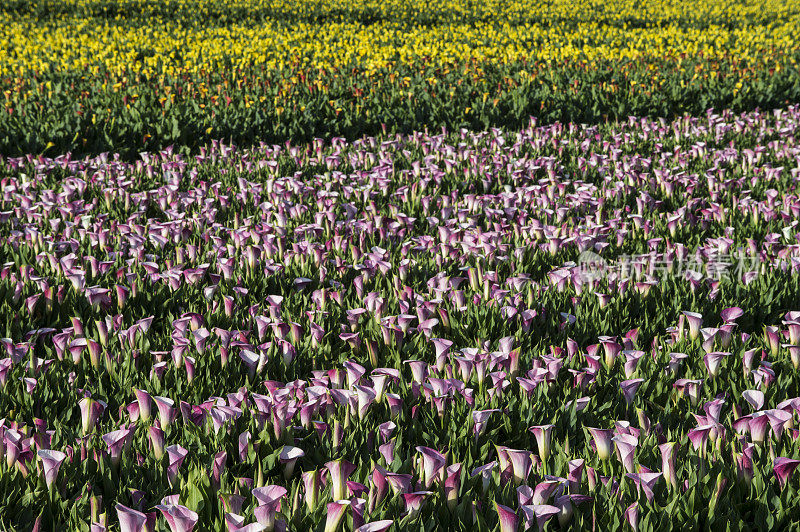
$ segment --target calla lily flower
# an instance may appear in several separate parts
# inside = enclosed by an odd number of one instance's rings
[[[382,424],[378,426],[378,431],[381,437],[381,441],[385,442],[389,440],[392,434],[397,427],[397,425],[391,421]]]
[[[81,413],[81,419],[83,434],[86,435],[93,431],[97,422],[105,409],[105,405],[101,401],[97,401],[89,397],[85,397],[79,401],[79,406]]]
[[[137,389],[133,389],[136,396],[139,409],[139,415],[140,419],[145,422],[149,422],[151,415],[151,398],[149,394],[145,391]]]
[[[692,443],[695,450],[701,450],[702,453],[705,453],[705,444],[708,439],[709,434],[714,427],[712,424],[698,426],[687,433],[688,438]]]
[[[169,525],[172,532],[192,532],[198,521],[199,517],[197,513],[181,505],[172,503],[165,499],[161,505],[157,505],[156,509],[160,510]]]
[[[164,432],[159,428],[155,426],[150,426],[152,427],[148,427],[148,436],[152,446],[154,456],[157,460],[161,459],[164,453],[164,447],[165,441]]]
[[[409,365],[412,372],[412,377],[414,382],[418,384],[422,384],[427,377],[428,373],[428,363],[424,361],[416,360],[405,360],[404,363]]]
[[[457,502],[459,489],[460,489],[460,481],[462,466],[462,464],[458,463],[447,467],[444,485],[445,496],[449,507],[451,511],[455,508]]]
[[[492,477],[492,473],[497,466],[497,461],[493,461],[482,466],[476,467],[470,474],[471,478],[479,475],[481,476],[482,488],[484,493],[488,490]]]
[[[761,443],[765,442],[767,433],[769,426],[769,418],[765,412],[758,412],[748,417],[747,425],[750,435],[752,443]]]
[[[9,356],[9,358],[0,359],[0,388],[4,388],[7,382],[9,373],[13,365],[13,360]]]
[[[677,490],[676,463],[676,458],[675,453],[678,447],[677,442],[670,442],[659,445],[659,449],[661,453],[663,475],[666,481],[671,486],[673,490]]]
[[[724,352],[712,352],[706,354],[703,359],[705,365],[707,369],[710,376],[715,377],[719,374],[720,365],[723,360],[730,355],[730,353]]]
[[[168,479],[171,486],[178,474],[178,471],[184,460],[188,454],[188,450],[179,445],[172,445],[165,449],[167,453],[169,461],[167,471]]]
[[[212,468],[212,484],[217,488],[219,488],[221,480],[221,477],[226,467],[227,458],[227,454],[225,451],[221,451],[214,455],[213,459]]]
[[[37,451],[37,456],[41,459],[43,466],[46,484],[49,490],[55,481],[58,475],[59,470],[62,464],[67,457],[66,453],[54,450],[41,449]]]
[[[610,371],[614,364],[616,358],[622,350],[622,346],[620,345],[611,338],[600,341],[604,351],[604,356],[603,360],[606,368]]]
[[[282,486],[276,485],[262,487],[253,489],[252,492],[253,496],[257,499],[259,506],[266,505],[274,505],[280,501],[280,499],[288,493],[287,489]]]
[[[349,500],[341,500],[328,503],[327,508],[326,524],[325,525],[324,532],[336,532],[339,528],[346,512],[351,503]]]
[[[772,409],[764,411],[776,440],[780,440],[786,426],[792,422],[793,418],[793,414],[792,414],[780,409]]]
[[[390,487],[387,479],[388,471],[379,466],[376,465],[370,478],[371,480],[371,487],[369,495],[369,508],[370,514],[379,505],[382,503],[387,494]]]
[[[177,415],[177,412],[174,406],[175,404],[173,400],[163,397],[154,397],[153,400],[155,401],[159,414],[159,419],[162,430],[171,425]]]
[[[602,460],[609,460],[613,449],[613,444],[612,440],[614,436],[613,431],[605,429],[601,429],[589,427],[586,427],[592,436],[598,456]]]
[[[107,444],[109,454],[114,465],[118,465],[124,450],[130,443],[133,433],[130,429],[122,429],[110,432],[102,437],[103,441]]]
[[[222,501],[224,510],[229,513],[236,514],[240,513],[245,501],[246,501],[245,497],[241,495],[230,493],[221,493],[218,498]]]
[[[293,473],[295,465],[298,459],[305,456],[305,452],[300,448],[289,446],[284,446],[281,451],[279,457],[280,461],[284,464],[284,477],[287,479],[291,477]]]
[[[524,450],[507,449],[506,451],[511,465],[513,479],[516,485],[519,485],[527,480],[532,468],[532,461],[530,451]]]
[[[636,437],[629,434],[618,434],[611,439],[615,444],[618,458],[622,463],[626,472],[631,473],[635,470],[634,464],[635,456],[635,451],[638,444],[638,440]]]
[[[624,381],[620,383],[620,387],[623,393],[625,400],[628,405],[632,404],[635,394],[639,387],[644,381],[644,379],[639,378],[637,379],[632,379]]]
[[[656,473],[651,472],[649,473],[627,473],[627,477],[634,481],[637,487],[637,492],[640,490],[644,492],[646,497],[649,502],[652,502],[654,498],[654,493],[653,489],[658,480],[663,475],[660,472]]]
[[[537,445],[539,452],[539,456],[542,462],[546,462],[550,455],[551,448],[550,450],[551,437],[554,426],[553,424],[548,425],[534,426],[529,428],[529,431],[533,433],[536,439]]]
[[[745,313],[741,308],[737,307],[730,307],[723,310],[720,314],[724,322],[729,323],[734,322]]]
[[[376,401],[377,395],[373,389],[365,386],[355,386],[358,404],[358,416],[360,420],[363,420],[366,416],[372,403]]]
[[[531,504],[534,496],[534,489],[527,485],[522,485],[517,487],[517,495],[518,505],[522,506]]]
[[[518,518],[516,512],[512,509],[506,506],[500,504],[495,501],[495,507],[498,515],[500,528],[500,532],[516,532],[518,527]]]
[[[699,380],[681,379],[677,379],[673,385],[674,388],[682,395],[688,397],[693,405],[697,405],[699,398],[700,388],[703,382]]]
[[[225,513],[223,517],[227,528],[228,532],[261,532],[265,530],[264,526],[258,523],[252,523],[245,525],[244,523],[245,519],[243,516],[231,513]]]
[[[780,328],[773,326],[764,326],[764,335],[767,343],[770,349],[770,353],[773,357],[777,355],[779,350],[780,344]]]
[[[10,469],[16,465],[20,455],[22,453],[23,441],[23,435],[15,429],[7,429],[2,439],[4,445],[4,449],[7,467]]]
[[[424,474],[424,483],[426,488],[430,487],[441,471],[447,464],[447,458],[441,453],[431,448],[419,446],[415,449],[421,454]]]
[[[781,489],[785,489],[788,482],[789,478],[795,470],[800,464],[800,460],[792,459],[783,457],[779,457],[774,460],[773,469],[775,475],[780,485]]]
[[[472,417],[474,424],[474,431],[476,438],[482,434],[485,430],[487,421],[491,414],[496,413],[501,411],[498,409],[491,409],[487,410],[477,410],[472,412]]]
[[[429,496],[433,494],[433,492],[427,491],[417,491],[419,492],[405,493],[402,496],[406,509],[408,520],[414,520],[420,511],[425,499]]]
[[[258,507],[254,510],[254,514],[258,523],[264,526],[267,531],[274,530],[276,515],[281,509],[281,500],[288,492],[284,487],[276,485],[271,485],[264,487],[252,489],[252,493],[258,502]]]
[[[381,520],[373,522],[364,524],[357,528],[354,532],[385,532],[395,523],[391,520]]]
[[[411,487],[412,479],[411,475],[407,474],[388,473],[385,475],[387,482],[392,489],[394,495],[402,494],[411,492]]]
[[[321,470],[316,470],[303,472],[302,479],[304,487],[305,501],[309,511],[313,511],[316,507],[322,482],[321,477]]]
[[[634,532],[638,531],[639,510],[638,503],[634,502],[625,510],[624,515],[627,522],[631,528]]]
[[[759,410],[763,407],[765,398],[764,393],[758,390],[746,390],[742,393],[742,397],[751,405],[754,410]]]
[[[543,504],[523,505],[521,509],[525,517],[525,530],[529,529],[532,525],[533,521],[535,520],[539,532],[543,531],[548,520],[560,513],[560,509],[555,506]]]
[[[580,493],[581,486],[585,464],[585,460],[581,459],[570,460],[568,464],[569,472],[567,477],[569,490],[571,493],[576,494]]]
[[[452,340],[439,338],[433,338],[429,341],[434,345],[435,353],[435,357],[437,368],[440,372],[444,369],[445,362],[451,348],[454,344]]]
[[[120,528],[121,532],[143,532],[147,518],[145,514],[127,507],[121,504],[117,503],[116,508],[118,517],[120,524]]]
[[[331,486],[331,492],[332,498],[336,501],[344,500],[347,495],[347,481],[349,477],[356,469],[356,465],[344,460],[329,461],[325,465],[330,476]]]
[[[692,340],[696,340],[699,336],[701,327],[703,322],[702,315],[694,312],[684,311],[683,314],[686,318],[687,322],[689,326],[689,338]]]
[[[544,505],[556,491],[556,490],[562,486],[562,482],[558,480],[547,480],[537,484],[534,489],[530,504],[537,505]]]

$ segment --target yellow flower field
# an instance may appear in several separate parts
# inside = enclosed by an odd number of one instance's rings
[[[635,1],[613,2],[558,0],[547,2],[529,0],[470,2],[451,0],[436,5],[422,1],[320,1],[302,0],[271,2],[251,0],[141,1],[116,2],[117,15],[105,18],[107,2],[68,0],[62,4],[61,13],[38,19],[26,12],[3,12],[0,17],[0,69],[5,76],[52,70],[131,72],[152,73],[159,62],[171,73],[195,73],[213,69],[228,60],[234,69],[259,64],[273,71],[300,65],[322,69],[355,67],[369,71],[388,66],[425,61],[439,66],[471,60],[504,63],[519,61],[542,61],[630,59],[694,55],[752,61],[766,52],[797,51],[800,41],[796,40],[800,2],[713,1]]]

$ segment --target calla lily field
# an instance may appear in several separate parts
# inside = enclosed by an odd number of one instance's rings
[[[0,1],[0,531],[231,532],[666,530],[795,530],[800,528],[800,72],[800,3],[740,0],[619,2],[573,1],[250,0]]]
[[[168,148],[128,163],[115,156],[7,157],[1,162],[3,263],[0,278],[4,358],[0,362],[0,510],[6,529],[119,531],[264,530],[447,530],[666,529],[678,522],[693,528],[731,529],[790,528],[798,525],[800,373],[800,194],[800,107],[763,112],[715,112],[672,120],[640,118],[598,126],[530,123],[525,129],[401,134],[239,148],[216,141],[189,159]]]

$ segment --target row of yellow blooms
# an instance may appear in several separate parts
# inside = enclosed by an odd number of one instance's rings
[[[262,0],[125,1],[113,3],[116,14],[99,16],[108,11],[106,3],[89,0],[65,0],[57,14],[45,18],[26,11],[0,12],[0,72],[8,77],[49,70],[150,72],[159,62],[161,72],[197,72],[212,68],[226,60],[235,68],[260,64],[272,70],[301,65],[312,67],[355,67],[368,71],[392,64],[424,61],[442,64],[472,60],[497,62],[587,60],[695,55],[730,56],[737,60],[754,60],[766,53],[798,50],[798,1],[671,0],[626,0],[621,2],[558,0],[506,0],[429,2],[425,0],[281,0],[277,2]]]

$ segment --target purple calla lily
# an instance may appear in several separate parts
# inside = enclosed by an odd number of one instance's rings
[[[387,473],[385,476],[387,482],[391,488],[394,495],[397,495],[411,492],[412,476],[408,474]]]
[[[347,495],[347,481],[352,473],[356,470],[356,466],[348,461],[342,460],[336,460],[325,463],[330,478],[331,486],[331,495],[334,501],[340,501],[345,499]]]
[[[696,340],[699,336],[701,327],[703,322],[702,315],[694,312],[684,311],[682,315],[686,317],[687,322],[689,326],[689,338],[692,340]]]
[[[117,503],[116,508],[118,517],[120,524],[120,528],[121,532],[143,532],[147,518],[145,514],[127,507],[121,504]]]
[[[759,410],[763,407],[765,399],[764,393],[758,390],[746,390],[742,393],[742,397],[751,405],[754,410]]]
[[[658,480],[662,476],[661,472],[656,473],[651,472],[647,473],[627,473],[626,476],[632,480],[633,480],[637,487],[637,492],[643,491],[648,501],[652,502],[655,495],[653,489]]]
[[[484,493],[488,490],[492,477],[492,473],[497,466],[497,461],[493,461],[482,466],[476,467],[470,474],[471,478],[480,475],[481,477],[481,483],[482,489]]]
[[[634,532],[638,532],[639,511],[639,507],[637,502],[635,502],[626,508],[624,514],[625,520]]]
[[[305,452],[301,448],[289,446],[284,446],[280,452],[279,459],[284,465],[284,478],[288,479],[292,476],[297,460],[305,456]]]
[[[525,517],[525,528],[526,530],[532,527],[533,522],[535,521],[539,532],[543,531],[546,524],[550,519],[560,513],[560,509],[555,506],[544,504],[533,504],[520,507]]]
[[[444,485],[445,496],[449,507],[451,511],[455,509],[457,503],[460,484],[462,466],[461,462],[447,467]]]
[[[336,532],[339,528],[346,512],[351,503],[347,500],[341,500],[328,503],[327,508],[326,524],[325,525],[324,532]]]
[[[539,456],[542,462],[546,462],[550,455],[551,450],[550,447],[552,432],[555,426],[551,424],[549,425],[534,426],[529,428],[529,431],[533,433],[537,443],[537,447],[539,451]]]
[[[678,444],[675,442],[670,442],[659,445],[659,449],[661,454],[662,464],[662,471],[667,484],[672,487],[673,491],[677,489],[676,464],[676,457],[675,453],[678,448]]]
[[[165,498],[160,505],[156,505],[156,509],[160,510],[167,522],[172,532],[192,532],[198,521],[199,517],[197,513],[185,507]]]
[[[416,492],[401,494],[405,505],[408,520],[414,520],[419,513],[424,502],[427,497],[433,494],[433,492],[425,491],[420,491]]]
[[[159,414],[159,421],[162,429],[166,429],[174,420],[177,414],[174,401],[168,398],[162,397],[154,397],[153,399],[156,404]]]
[[[576,494],[580,493],[583,475],[586,465],[584,459],[576,459],[570,461],[568,464],[569,472],[567,477],[569,490],[571,493]]]
[[[305,501],[309,511],[313,511],[317,504],[322,483],[321,478],[321,471],[316,469],[312,471],[307,471],[302,474],[302,479],[304,487]]]
[[[47,487],[50,489],[57,478],[59,470],[62,464],[67,457],[65,453],[59,451],[53,450],[40,449],[36,453],[43,463],[44,475]]]
[[[500,504],[495,501],[495,506],[499,520],[500,532],[516,532],[518,527],[518,518],[516,512],[512,509],[506,506]]]
[[[258,523],[264,526],[264,530],[270,531],[274,529],[276,524],[276,514],[281,510],[281,499],[289,493],[284,487],[277,485],[272,485],[264,487],[252,489],[252,493],[258,502],[258,507],[253,511]]]
[[[109,454],[113,465],[116,466],[119,464],[123,451],[129,446],[133,433],[130,429],[121,429],[119,430],[110,432],[102,437],[103,441],[107,444]]]
[[[265,530],[264,526],[258,523],[252,523],[245,525],[244,523],[245,519],[243,516],[232,513],[226,513],[223,515],[226,526],[228,532],[261,532]]]
[[[589,427],[586,428],[592,436],[598,456],[601,460],[609,460],[613,450],[613,443],[612,439],[614,436],[613,431],[605,429],[601,429]]]
[[[695,450],[700,450],[703,455],[706,448],[705,444],[708,439],[709,434],[714,427],[712,424],[707,424],[696,427],[687,433],[687,437],[692,443]]]
[[[421,446],[416,448],[422,458],[424,477],[424,483],[426,488],[430,487],[439,474],[447,464],[447,459],[442,453],[430,448]]]
[[[629,434],[618,434],[611,439],[614,442],[618,458],[623,465],[626,472],[630,473],[634,472],[635,451],[638,444],[638,440],[636,437]]]
[[[714,377],[718,376],[721,362],[727,357],[730,356],[730,353],[724,352],[712,352],[706,354],[703,359],[705,365],[707,369],[710,376]]]
[[[161,429],[155,426],[150,426],[152,427],[148,427],[148,437],[150,441],[153,450],[153,454],[157,460],[161,459],[164,453],[165,438],[164,433]]]
[[[86,435],[93,431],[97,422],[105,409],[104,403],[95,400],[89,397],[85,397],[79,401],[79,406],[81,413],[81,421],[83,434]]]
[[[240,513],[243,506],[246,500],[244,496],[236,494],[228,493],[220,493],[219,496],[219,500],[221,500],[225,511],[231,513],[236,514]]]
[[[530,503],[534,505],[543,505],[547,503],[551,497],[562,485],[562,481],[558,480],[547,480],[537,484],[534,488]]]
[[[167,474],[170,485],[172,485],[178,474],[179,469],[188,454],[188,450],[177,444],[169,446],[165,450],[168,457],[168,462]]]
[[[762,411],[763,412],[757,412],[752,415],[747,417],[747,426],[752,442],[760,444],[765,442],[769,426],[769,418],[766,413]]]
[[[354,532],[384,532],[388,530],[395,522],[391,520],[381,520],[373,522],[364,524],[357,528]]]
[[[784,457],[777,457],[773,463],[773,470],[776,478],[778,479],[781,489],[785,489],[788,482],[789,478],[798,466],[800,466],[800,460],[792,459]]]
[[[512,475],[515,485],[519,485],[527,480],[532,468],[532,460],[530,451],[525,450],[507,449],[506,452],[511,465]]]
[[[634,398],[637,391],[639,387],[644,381],[644,379],[638,378],[624,381],[619,384],[626,402],[628,405],[632,404]]]

